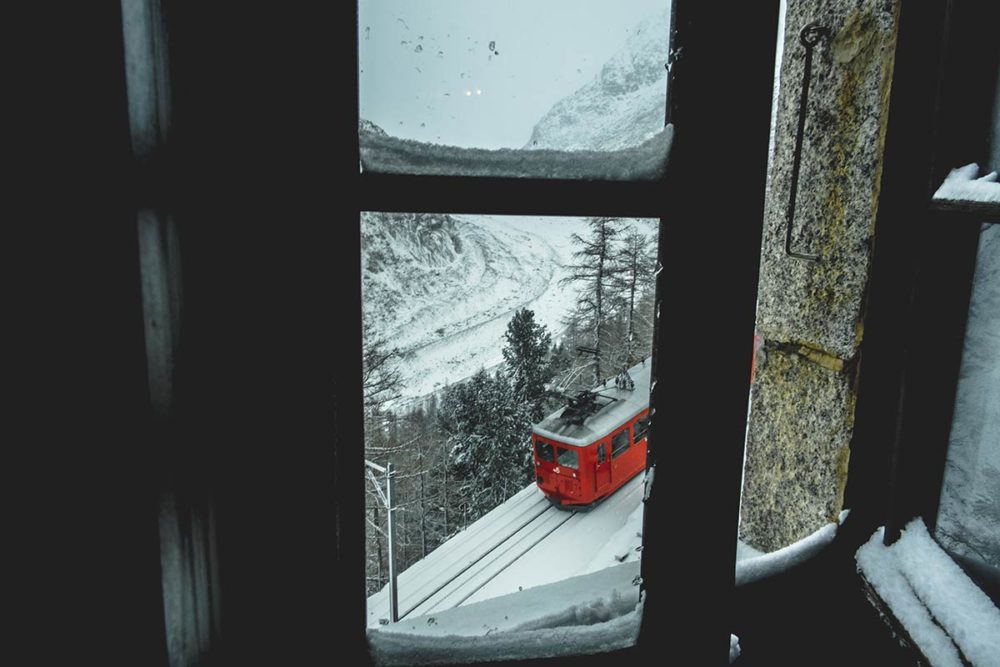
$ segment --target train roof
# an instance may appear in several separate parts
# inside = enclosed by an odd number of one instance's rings
[[[629,374],[634,383],[634,389],[620,389],[615,386],[614,375],[594,390],[598,395],[615,399],[578,423],[562,417],[565,410],[565,406],[557,410],[533,426],[533,432],[540,436],[565,444],[577,446],[586,446],[609,434],[622,424],[648,407],[651,370],[651,360],[647,358],[629,369]]]

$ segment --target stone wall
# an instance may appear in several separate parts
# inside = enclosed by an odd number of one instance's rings
[[[897,0],[821,0],[787,3],[775,133],[775,152],[768,177],[756,332],[763,337],[765,353],[759,360],[753,386],[740,531],[741,540],[768,552],[798,540],[835,518],[842,508],[853,421],[867,286],[881,171],[898,13]],[[800,41],[802,28],[814,21],[829,30],[814,46],[793,229],[793,250],[818,257],[811,262],[786,255],[786,236],[798,118],[806,49]]]

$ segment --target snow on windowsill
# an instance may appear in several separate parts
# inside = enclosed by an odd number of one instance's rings
[[[402,139],[362,129],[359,134],[362,171],[398,174],[596,180],[649,180],[661,177],[665,170],[673,134],[673,125],[667,125],[664,129],[640,145],[631,148],[613,151],[577,150],[476,149],[434,144]]]
[[[736,586],[755,582],[787,570],[810,559],[824,549],[835,537],[838,526],[842,525],[850,510],[845,510],[840,513],[837,523],[829,523],[806,537],[790,545],[776,551],[762,554],[741,543],[742,549],[738,549],[738,559],[736,565]]]
[[[991,172],[981,177],[976,177],[979,171],[978,164],[972,163],[952,170],[934,195],[934,200],[967,201],[985,203],[1000,203],[1000,183],[996,172]]]
[[[936,667],[959,667],[965,664],[983,667],[1000,665],[1000,612],[990,599],[933,540],[922,520],[918,518],[909,523],[896,543],[888,547],[883,544],[884,528],[879,528],[868,542],[860,547],[856,554],[857,568],[907,632],[923,655]]]
[[[451,609],[402,620],[394,624],[368,628],[367,636],[376,664],[381,667],[451,663],[461,664],[604,653],[634,646],[638,637],[643,605],[639,589],[639,562],[635,561]],[[738,637],[730,635],[730,663],[740,654]]]

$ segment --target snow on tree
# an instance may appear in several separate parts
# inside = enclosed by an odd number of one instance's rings
[[[562,283],[580,285],[578,310],[590,323],[590,340],[593,351],[593,383],[597,385],[603,378],[602,358],[602,346],[606,347],[603,330],[610,305],[608,302],[612,292],[614,283],[623,269],[612,244],[621,231],[621,222],[618,218],[597,217],[588,219],[591,234],[586,239],[577,234],[572,235],[573,241],[581,247],[573,253],[577,261],[569,266],[570,274]]]
[[[622,314],[625,324],[625,329],[621,345],[623,358],[620,362],[628,367],[632,366],[648,353],[648,346],[638,345],[639,341],[637,334],[646,313],[640,313],[642,297],[653,290],[656,260],[656,246],[653,239],[630,226],[624,237],[623,242],[617,251],[621,269],[613,278],[613,286],[621,303]],[[651,330],[652,321],[647,324]]]
[[[544,325],[538,324],[535,320],[533,311],[525,308],[517,311],[508,324],[505,334],[506,342],[502,350],[508,376],[512,383],[514,392],[529,406],[532,421],[538,421],[545,415],[546,399],[545,383],[549,380],[548,371],[549,347],[551,343],[551,336]]]
[[[363,398],[366,415],[378,414],[385,403],[398,397],[400,388],[400,373],[393,365],[393,361],[399,354],[397,349],[389,347],[386,339],[376,332],[371,322],[363,319],[362,326],[363,369],[362,382]]]
[[[532,422],[530,408],[517,394],[508,378],[499,372],[493,375],[482,369],[466,382],[449,388],[442,399],[438,415],[438,425],[446,437],[454,489],[460,494],[464,502],[464,520],[472,521],[499,505],[532,481],[530,437]]]

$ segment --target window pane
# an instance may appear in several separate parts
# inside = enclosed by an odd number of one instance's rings
[[[981,234],[952,425],[935,536],[943,546],[958,555],[1000,569],[1000,225],[985,225]]]
[[[424,171],[445,146],[472,149],[513,149],[508,159],[526,163],[526,175],[547,176],[517,152],[590,150],[605,152],[636,148],[661,135],[664,128],[669,27],[669,0],[513,0],[503,3],[450,0],[421,3],[398,0],[359,0],[359,71],[362,162],[370,171]],[[465,173],[450,151],[443,173]],[[479,153],[463,157],[483,164],[498,157]],[[663,152],[662,141],[646,150]]]
[[[552,462],[554,461],[553,447],[550,444],[538,441],[536,444],[535,450],[539,458],[545,461]]]
[[[615,435],[612,439],[612,457],[616,458],[627,450],[629,446],[629,433],[627,429]]]
[[[645,416],[644,418],[637,420],[635,427],[634,442],[637,442],[644,438],[649,428],[650,418]]]
[[[558,462],[560,466],[576,469],[578,466],[578,452],[574,449],[569,449],[557,448],[558,452]]]
[[[600,468],[581,451],[617,430],[648,403],[650,377],[658,223],[648,219],[528,217],[364,212],[361,217],[362,312],[364,355],[366,490],[367,628],[376,631],[384,625],[413,635],[413,651],[443,634],[475,637],[477,648],[518,627],[548,628],[545,619],[576,605],[582,610],[598,605],[614,627],[633,629],[638,619],[638,585],[644,462],[638,450]],[[566,434],[532,440],[536,428],[589,392],[597,409],[569,427],[588,442],[574,444]],[[385,469],[393,467],[393,549],[398,587],[397,622],[392,624],[389,600],[389,513]],[[565,651],[573,653],[597,650],[587,627]],[[614,271],[589,257],[594,243],[606,243],[606,256],[616,258]],[[598,316],[586,294],[600,285],[604,307]],[[631,369],[632,390],[614,381],[622,366]],[[559,499],[595,507],[577,514]],[[558,610],[535,606],[542,595],[560,605]],[[489,616],[502,597],[508,618]],[[635,636],[627,633],[613,640],[628,646]],[[454,662],[465,663],[469,655],[461,652]]]

